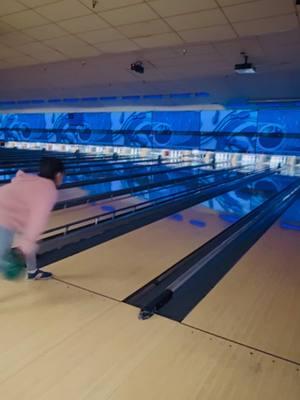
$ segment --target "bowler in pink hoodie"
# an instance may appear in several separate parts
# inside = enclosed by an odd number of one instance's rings
[[[6,254],[11,248],[13,244],[14,236],[18,233],[18,248],[23,255],[26,261],[28,279],[34,280],[51,278],[53,274],[38,270],[36,260],[37,242],[42,233],[46,228],[50,214],[57,200],[58,193],[56,188],[62,183],[64,171],[64,166],[61,160],[53,157],[46,157],[41,160],[40,167],[40,171],[38,176],[32,175],[19,171],[11,183],[0,187],[0,271],[1,269],[1,261]]]

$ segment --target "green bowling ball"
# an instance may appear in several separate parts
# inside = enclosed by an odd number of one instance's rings
[[[3,275],[5,279],[10,280],[17,280],[23,278],[25,274],[26,269],[26,265],[24,259],[21,254],[17,251],[13,249],[9,251],[4,259],[2,270]]]

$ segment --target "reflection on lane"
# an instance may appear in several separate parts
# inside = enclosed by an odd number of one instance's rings
[[[217,213],[220,219],[227,224],[230,225],[234,223],[255,209],[278,192],[282,190],[295,180],[295,178],[284,176],[276,175],[270,177],[264,178],[248,184],[239,188],[216,197],[204,202],[199,205],[199,217],[203,212],[203,207]],[[194,213],[194,217],[188,222],[200,229],[205,229],[206,223],[197,217],[196,207],[193,207]],[[289,213],[289,218],[300,227],[300,211],[293,213]],[[180,222],[184,222],[184,217],[183,213],[178,213],[170,217]]]
[[[168,165],[162,165],[155,164],[151,165],[145,165],[125,166],[121,168],[118,166],[112,166],[108,169],[107,167],[100,170],[95,168],[95,171],[85,172],[80,172],[76,174],[69,175],[67,174],[64,180],[64,183],[71,183],[85,180],[86,179],[92,179],[112,177],[119,176],[121,177],[125,175],[127,176],[131,174],[143,173],[148,174],[159,171],[171,172],[173,168],[177,168],[183,166],[180,164],[175,164],[174,166]]]
[[[102,193],[113,192],[117,190],[135,188],[140,186],[144,186],[149,184],[156,183],[164,182],[170,179],[180,178],[192,176],[197,176],[198,170],[189,170],[177,171],[172,171],[163,172],[157,175],[153,175],[149,174],[138,178],[126,179],[121,179],[119,180],[87,185],[80,187],[83,190],[89,195],[102,194]]]
[[[70,168],[66,168],[66,173],[64,181],[65,183],[74,182],[90,178],[95,178],[112,174],[127,172],[140,170],[145,171],[153,169],[153,171],[162,170],[172,170],[172,168],[193,164],[186,162],[171,162],[159,164],[157,161],[143,161],[139,163],[132,161],[121,163],[116,163],[107,161],[107,162],[97,165],[97,163],[92,163],[89,165],[79,165],[75,167]],[[3,181],[12,179],[16,174],[17,170],[12,171],[0,169],[0,185],[2,180]],[[29,173],[36,174],[36,170],[29,169],[23,168],[24,171]]]
[[[134,195],[126,194],[112,198],[109,198],[83,205],[60,210],[55,212],[52,218],[51,227],[61,225],[97,215],[102,211],[104,212],[109,212],[129,206],[138,204],[149,200],[152,201],[159,198],[185,192],[198,186],[222,181],[230,176],[236,176],[238,172],[229,172],[231,173],[226,172],[211,176],[196,179],[189,183],[181,184],[175,184],[138,192],[137,191]],[[74,197],[80,197],[84,195],[84,192],[80,189],[75,188],[66,193]],[[116,186],[118,190],[121,187]],[[119,185],[117,181],[115,185]]]

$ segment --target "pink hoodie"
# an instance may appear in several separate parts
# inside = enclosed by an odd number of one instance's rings
[[[3,226],[13,231],[21,234],[20,240],[18,241],[18,245],[23,252],[27,255],[35,251],[37,241],[42,232],[46,229],[49,215],[57,200],[57,190],[55,185],[51,180],[32,175],[19,171],[11,183],[0,187],[0,226]]]

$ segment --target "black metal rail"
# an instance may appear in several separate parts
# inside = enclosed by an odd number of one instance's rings
[[[78,221],[47,231],[46,234],[52,233],[54,235],[41,241],[40,248],[40,252],[44,253],[70,245],[82,240],[86,240],[112,230],[116,230],[125,225],[127,230],[131,230],[130,226],[136,226],[136,223],[141,226],[167,216],[189,207],[231,190],[239,185],[248,183],[275,173],[275,171],[265,170],[260,172],[249,174],[241,178],[231,178],[226,182],[203,185],[187,193],[181,193],[177,196],[172,195],[151,203],[145,202],[139,205],[130,207],[125,207],[121,209],[103,214],[87,219]]]
[[[170,169],[164,172],[172,172],[171,168],[173,165],[184,164],[190,164],[182,161],[180,162],[170,162],[158,163],[157,160],[151,160],[150,164],[148,160],[144,162],[137,166],[135,162],[127,162],[120,165],[115,166],[114,164],[107,163],[111,168],[92,169],[95,167],[93,165],[89,166],[90,171],[86,171],[80,170],[76,172],[67,172],[67,177],[73,176],[77,176],[86,174],[90,176],[90,175],[94,175],[102,173],[105,174],[111,172],[111,173],[121,171],[133,170],[137,169],[148,168],[169,167]],[[0,179],[0,185],[9,183],[12,179]],[[4,172],[0,172],[0,176],[3,175],[14,175],[12,174],[8,174]],[[23,171],[29,173],[31,171],[25,170]],[[75,181],[71,183],[77,183]]]
[[[130,304],[141,307],[139,319],[147,319],[156,313],[180,321],[188,314],[191,310],[218,282],[233,266],[238,260],[263,234],[295,200],[300,192],[300,180],[298,180],[245,216],[172,267],[167,271],[140,290],[125,300]]]
[[[158,182],[147,183],[147,184],[129,188],[119,189],[112,192],[108,192],[100,194],[82,196],[78,198],[71,199],[58,202],[55,207],[54,210],[64,209],[85,204],[91,203],[105,199],[109,198],[113,198],[124,195],[129,194],[133,194],[138,192],[171,185],[182,183],[186,183],[198,180],[198,179],[215,174],[221,174],[226,172],[235,171],[239,171],[250,166],[240,166],[238,167],[225,168],[217,170],[204,170],[200,173],[196,175],[190,175],[178,178],[173,178]]]
[[[100,159],[99,161],[95,160],[95,161],[86,162],[82,165],[80,161],[75,164],[71,166],[65,165],[65,169],[68,176],[70,171],[77,169],[83,172],[85,170],[90,171],[90,168],[105,166],[113,165],[115,166],[127,164],[138,164],[148,162],[154,162],[158,160],[150,158],[140,158],[138,159],[120,160],[107,159],[107,160]],[[0,166],[0,175],[4,175],[15,174],[21,168],[7,169],[2,171]],[[30,173],[34,173],[38,171],[37,167],[32,168],[23,168],[24,172]]]
[[[196,164],[198,165],[189,166],[191,165],[175,168],[169,171],[164,170],[162,171],[154,171],[150,173],[148,172],[140,172],[132,174],[124,175],[116,175],[114,174],[103,177],[91,179],[87,179],[80,181],[72,182],[61,185],[60,189],[66,189],[70,188],[86,186],[122,180],[141,178],[147,176],[155,176],[164,174],[168,173],[172,174],[184,171],[195,170],[199,171],[201,168],[211,166],[211,164]]]
[[[141,158],[142,157],[123,156],[119,155],[116,159],[114,156],[101,156],[81,159],[79,156],[78,159],[67,160],[63,161],[66,166],[75,165],[75,166],[79,164],[81,165],[88,164],[94,161],[110,161],[124,160],[122,161],[129,160],[140,160]],[[0,162],[0,167],[1,169],[8,168],[22,168],[27,166],[31,166],[31,167],[39,165],[40,159],[36,159],[38,160],[28,160],[28,162],[24,162],[24,161],[17,163],[13,163],[9,161],[4,161]]]

